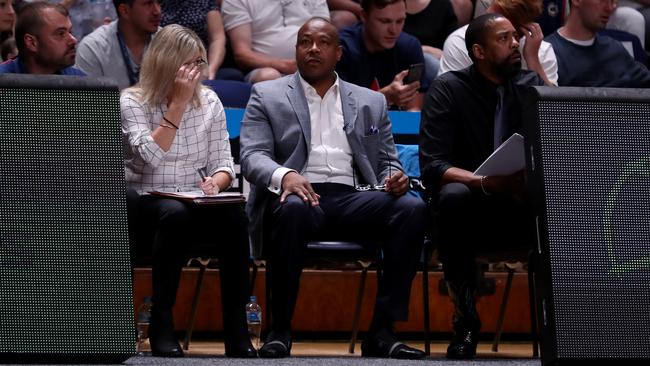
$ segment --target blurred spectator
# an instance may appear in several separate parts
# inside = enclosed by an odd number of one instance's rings
[[[407,14],[403,31],[414,36],[421,42],[424,55],[426,69],[426,73],[429,78],[433,78],[438,74],[439,64],[445,39],[455,30],[458,28],[457,18],[450,0],[406,0],[406,8]]]
[[[564,24],[565,17],[568,13],[568,0],[543,0],[542,14],[536,20],[540,26],[545,35],[551,34]]]
[[[360,4],[360,0],[327,0],[327,2],[330,12],[331,21],[339,30],[353,25],[360,21],[362,16],[362,8]]]
[[[0,64],[0,73],[43,74],[54,74],[83,76],[84,73],[72,67],[75,59],[75,50],[77,42],[71,32],[71,23],[67,9],[59,4],[50,4],[46,2],[34,2],[23,7],[19,10],[16,23],[15,38],[17,47],[19,51],[19,58]]]
[[[295,46],[298,29],[309,19],[313,16],[318,16],[329,19],[329,11],[325,0],[288,0],[270,1],[248,0],[223,0],[221,9],[225,28],[232,46],[235,60],[240,68],[248,72],[245,79],[253,83],[265,80],[271,80],[293,73],[297,70],[295,58]]]
[[[619,5],[615,9],[610,18],[606,28],[624,31],[629,33],[639,38],[642,46],[645,47],[646,33],[646,22],[642,13],[641,14],[641,9],[636,9],[633,7]]]
[[[72,23],[73,23],[73,35],[80,41],[87,35],[94,31],[95,29],[116,19],[116,15],[115,8],[111,0],[57,0],[69,10]]]
[[[211,80],[216,78],[220,79],[243,80],[243,75],[239,70],[228,68],[220,70],[225,58],[226,50],[226,37],[220,12],[220,7],[215,0],[195,0],[191,1],[179,0],[166,0],[161,2],[162,10],[162,16],[161,25],[164,26],[170,24],[179,24],[194,31],[199,37],[208,51],[208,59],[207,78]]]
[[[564,26],[546,38],[553,46],[558,59],[559,73],[558,82],[560,86],[628,87],[650,87],[650,73],[646,67],[635,61],[621,43],[609,37],[596,33],[605,27],[616,6],[617,0],[572,0],[570,13]]]
[[[77,67],[91,76],[103,76],[111,78],[117,83],[120,89],[133,85],[138,81],[141,61],[144,53],[149,44],[153,34],[158,30],[161,17],[160,5],[158,0],[114,0],[116,11],[118,15],[118,19],[97,29],[83,39],[79,46],[76,63]]]
[[[509,20],[522,36],[519,42],[519,49],[522,55],[522,68],[537,72],[547,85],[557,85],[557,60],[552,46],[547,42],[543,41],[543,34],[539,25],[533,21],[542,13],[542,0],[494,0],[487,9],[487,13],[495,13],[503,15]],[[453,32],[447,39],[444,45],[443,56],[440,63],[439,75],[449,71],[460,70],[469,67],[472,63],[465,45],[465,34],[468,26],[464,26]]]
[[[363,0],[363,22],[340,32],[341,43],[343,50],[343,55],[337,66],[337,72],[343,80],[381,92],[386,98],[388,105],[411,110],[420,110],[422,103],[422,93],[426,91],[429,85],[426,72],[422,73],[421,78],[405,85],[404,80],[408,73],[409,66],[413,64],[424,63],[424,58],[420,42],[414,37],[402,31],[406,14],[405,0]]]
[[[630,7],[640,12],[644,18],[645,28],[645,39],[642,39],[643,44],[650,46],[650,0],[619,0],[619,6],[624,7]]]
[[[11,0],[0,0],[0,44],[2,44],[9,38],[13,37],[14,26],[15,22],[15,15]],[[0,62],[6,59],[5,57],[0,57]]]
[[[645,22],[640,12],[630,7],[625,6],[623,7],[617,7],[611,16],[606,28],[619,30],[627,32],[638,37],[643,46],[645,39]],[[540,25],[544,34],[549,35],[554,32],[563,25],[570,8],[569,0],[543,0],[543,8],[542,13],[536,20]],[[485,13],[492,0],[478,0],[476,4],[475,13],[475,17]]]
[[[468,24],[472,20],[472,16],[474,9],[474,3],[479,1],[477,0],[450,0],[457,18],[458,24],[460,26]]]
[[[13,32],[15,20],[15,13],[12,4],[12,0],[0,0],[0,32]]]
[[[0,60],[10,60],[14,58],[18,55],[18,50],[16,46],[15,40],[12,36],[3,41],[0,45]]]

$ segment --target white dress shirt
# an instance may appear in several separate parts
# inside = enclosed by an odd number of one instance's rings
[[[316,90],[300,76],[300,81],[306,97],[310,114],[311,140],[307,165],[301,174],[311,183],[338,183],[353,186],[353,180],[352,151],[345,132],[338,76],[336,80],[321,99]],[[283,177],[292,169],[281,167],[273,173],[269,190],[279,195],[282,190],[281,185]]]

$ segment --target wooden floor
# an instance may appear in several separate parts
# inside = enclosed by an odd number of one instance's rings
[[[316,341],[312,342],[298,342],[294,343],[291,352],[293,356],[343,356],[358,357],[360,354],[360,343],[358,343],[354,354],[348,353],[348,343],[343,341]],[[530,343],[526,342],[510,342],[502,343],[499,347],[499,352],[492,352],[490,342],[479,343],[478,352],[478,358],[532,358],[532,347]],[[222,355],[224,351],[223,343],[218,341],[194,340],[190,345],[189,350],[185,352],[189,355]],[[435,342],[431,344],[431,358],[443,358],[447,347],[447,343],[439,342]],[[424,345],[420,342],[407,342],[408,345],[424,350]],[[148,344],[145,343],[143,350],[148,352]]]

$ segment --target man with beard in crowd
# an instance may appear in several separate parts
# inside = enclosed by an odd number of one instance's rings
[[[523,171],[509,176],[480,176],[473,173],[488,156],[506,139],[521,128],[520,107],[522,86],[545,84],[535,72],[522,69],[517,32],[509,20],[500,14],[492,13],[477,18],[469,25],[466,35],[466,47],[474,65],[462,70],[445,73],[434,81],[426,96],[421,116],[420,145],[420,166],[437,232],[440,258],[443,264],[445,278],[454,307],[454,334],[447,351],[447,358],[471,358],[475,356],[480,322],[475,306],[477,283],[476,250],[502,249],[522,244],[527,224],[524,206],[521,201]]]
[[[74,64],[77,41],[71,33],[71,23],[68,12],[64,7],[58,4],[50,4],[46,2],[36,2],[27,5],[20,9],[17,19],[15,33],[16,44],[20,56],[11,61],[0,64],[0,74],[7,73],[38,74],[56,74],[85,76],[83,72],[70,66]]]

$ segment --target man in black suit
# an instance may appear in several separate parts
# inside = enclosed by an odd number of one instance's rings
[[[454,304],[454,335],[446,353],[448,358],[471,358],[475,356],[480,322],[475,306],[477,279],[475,250],[503,246],[520,245],[525,236],[526,216],[521,200],[523,171],[507,176],[483,176],[472,173],[508,137],[519,130],[521,125],[519,104],[521,86],[545,84],[535,72],[522,69],[517,33],[511,22],[501,15],[490,13],[475,19],[469,26],[466,33],[466,46],[473,63],[469,68],[445,73],[435,80],[426,97],[421,117],[420,142],[420,165],[438,235],[439,252],[451,298]]]

